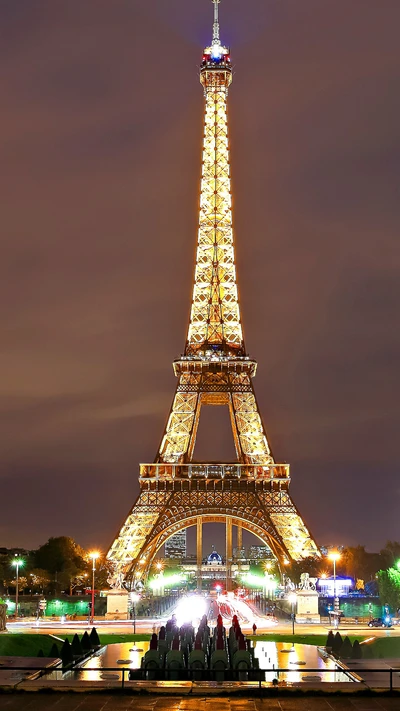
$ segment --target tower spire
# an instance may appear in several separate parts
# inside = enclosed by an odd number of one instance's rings
[[[213,37],[212,44],[215,45],[219,45],[220,43],[219,28],[219,13],[218,6],[220,2],[220,0],[212,0],[212,1],[214,5],[214,14],[213,33]]]

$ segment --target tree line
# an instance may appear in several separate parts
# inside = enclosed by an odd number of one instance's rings
[[[51,538],[36,550],[24,551],[20,549],[2,550],[0,554],[0,593],[5,594],[14,593],[16,585],[16,571],[13,565],[16,555],[22,562],[19,568],[19,588],[20,594],[38,593],[59,595],[63,593],[72,595],[76,592],[92,587],[92,561],[89,551],[86,551],[70,537],[62,536]],[[95,585],[96,590],[105,589],[109,587],[107,580],[110,573],[110,564],[103,554],[96,559]]]

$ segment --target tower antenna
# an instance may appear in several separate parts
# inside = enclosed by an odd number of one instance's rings
[[[214,14],[213,33],[213,37],[212,44],[215,45],[219,45],[220,43],[219,30],[219,15],[218,6],[220,2],[220,0],[212,0],[212,1],[214,5]]]

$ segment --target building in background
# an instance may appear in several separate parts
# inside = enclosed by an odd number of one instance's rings
[[[271,550],[268,546],[262,545],[251,545],[247,550],[246,560],[251,561],[257,561],[264,560],[273,559],[273,555]]]
[[[335,576],[335,580],[332,575],[329,577],[322,577],[317,580],[317,589],[321,596],[328,597],[334,597],[335,594],[338,598],[348,596],[351,589],[355,588],[355,582],[352,578],[341,576]]]
[[[186,528],[170,537],[165,544],[165,558],[174,559],[180,559],[186,558],[187,552],[187,543]]]

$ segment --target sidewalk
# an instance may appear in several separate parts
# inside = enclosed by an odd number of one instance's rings
[[[36,693],[23,695],[15,694],[0,695],[0,711],[33,711],[127,711],[131,709],[135,711],[297,711],[400,711],[400,698],[340,697],[320,697],[271,698],[257,699],[214,697],[209,699],[173,697],[165,698],[150,696],[141,697],[126,695],[113,696],[101,694],[45,694]]]

